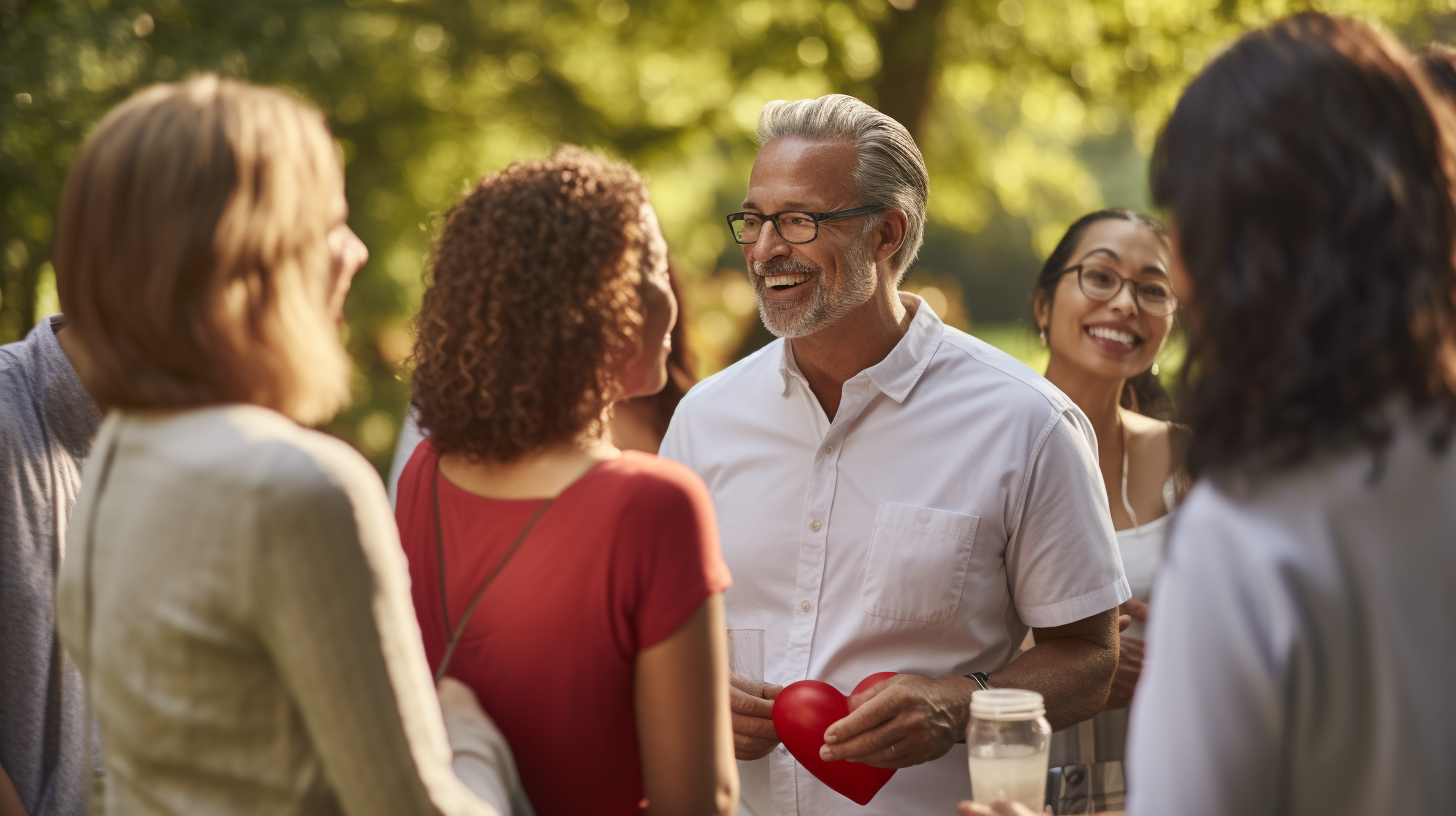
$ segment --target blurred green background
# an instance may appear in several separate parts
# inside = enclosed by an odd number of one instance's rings
[[[931,192],[926,246],[906,283],[944,317],[1040,367],[1040,348],[1027,330],[1031,279],[1068,221],[1104,204],[1146,208],[1146,157],[1159,126],[1187,81],[1224,44],[1246,28],[1310,6],[1382,22],[1414,46],[1456,33],[1453,0],[1381,0],[1304,3],[1245,0],[578,0],[66,0],[0,0],[0,344],[20,338],[41,316],[58,310],[49,258],[52,226],[67,168],[86,134],[104,112],[141,86],[206,70],[289,88],[324,109],[344,150],[353,226],[373,252],[348,301],[347,341],[357,365],[354,405],[326,427],[386,469],[408,397],[409,320],[421,296],[421,268],[427,245],[454,199],[479,176],[568,140],[627,159],[643,170],[686,283],[690,338],[707,375],[765,341],[739,255],[721,218],[740,203],[753,156],[752,129],[763,102],[841,92],[856,95],[901,120],[915,134],[930,168]]]

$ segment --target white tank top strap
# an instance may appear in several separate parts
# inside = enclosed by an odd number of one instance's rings
[[[1123,506],[1131,521],[1132,527],[1136,529],[1139,525],[1136,514],[1129,500],[1127,487],[1129,463],[1127,430],[1125,423],[1121,428],[1122,441],[1123,443],[1121,477],[1121,497]]]

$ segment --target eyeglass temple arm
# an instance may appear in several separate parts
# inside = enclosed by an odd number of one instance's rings
[[[883,205],[867,205],[847,210],[817,213],[812,213],[817,221],[823,221],[849,217],[884,210],[889,208]]]

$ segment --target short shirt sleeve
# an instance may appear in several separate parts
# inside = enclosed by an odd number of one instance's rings
[[[1064,411],[1051,423],[1032,459],[1020,508],[1009,521],[1014,529],[1006,551],[1007,575],[1017,613],[1025,623],[1038,629],[1062,626],[1111,609],[1132,597],[1124,573],[1093,443],[1089,439],[1092,433],[1084,418],[1072,411]]]
[[[731,579],[721,553],[717,521],[710,495],[700,479],[684,466],[654,456],[633,479],[632,489],[619,518],[615,541],[619,562],[613,576],[613,595],[619,599],[619,635],[633,653],[649,649],[676,631],[706,600],[730,586]]]

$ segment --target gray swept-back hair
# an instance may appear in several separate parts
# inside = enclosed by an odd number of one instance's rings
[[[768,102],[760,112],[755,137],[760,148],[778,138],[793,137],[809,140],[835,140],[852,142],[858,150],[858,163],[853,176],[863,204],[879,204],[902,211],[908,221],[903,244],[891,258],[892,267],[902,277],[917,255],[923,241],[928,191],[928,174],[922,155],[907,129],[897,121],[856,98],[839,93],[813,99]]]

